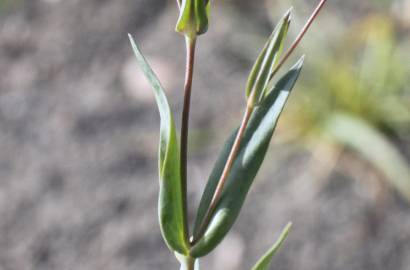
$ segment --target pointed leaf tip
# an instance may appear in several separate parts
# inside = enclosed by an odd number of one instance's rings
[[[274,244],[261,258],[252,269],[253,270],[268,270],[272,262],[272,260],[274,256],[279,250],[286,239],[292,227],[292,223],[290,221],[283,230],[277,241]]]
[[[255,109],[245,130],[239,151],[227,180],[224,190],[205,233],[190,250],[191,257],[200,257],[204,256],[213,250],[223,239],[231,229],[238,216],[249,191],[265,156],[274,131],[282,111],[301,71],[301,61],[299,61],[297,66],[287,72],[266,95],[259,105]],[[194,235],[196,235],[202,224],[216,188],[236,136],[237,131],[234,131],[223,148],[209,178],[198,209],[194,229]]]
[[[306,58],[306,55],[302,55],[299,60],[298,60],[294,66],[294,67],[298,69],[302,68],[303,65]]]
[[[291,6],[287,11],[284,16],[285,20],[289,22],[291,21],[293,9],[293,6]]]
[[[255,62],[248,79],[246,89],[246,96],[250,105],[253,106],[259,103],[264,95],[272,73],[281,55],[285,39],[286,38],[290,23],[291,9],[289,9],[282,18],[275,28]]]

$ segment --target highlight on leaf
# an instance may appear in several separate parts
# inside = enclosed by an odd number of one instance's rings
[[[228,140],[215,165],[201,199],[195,222],[194,231],[194,235],[201,234],[200,238],[190,250],[191,257],[200,257],[204,256],[210,252],[221,242],[232,227],[238,216],[249,190],[262,163],[271,140],[275,128],[281,113],[302,69],[304,57],[302,57],[277,83],[266,97],[254,111],[248,124],[238,153],[219,202],[203,235],[198,232],[205,218],[219,179],[233,143],[233,138],[236,136],[237,130],[235,130]]]
[[[162,235],[169,248],[175,255],[180,264],[181,270],[199,270],[199,258],[214,250],[232,228],[240,212],[249,191],[264,159],[279,118],[302,69],[304,56],[275,83],[277,73],[293,52],[321,10],[326,0],[321,0],[313,13],[289,49],[281,56],[285,39],[290,25],[291,8],[284,16],[277,25],[259,55],[250,73],[246,87],[246,108],[242,122],[238,128],[232,132],[218,158],[211,173],[201,199],[196,215],[192,236],[190,238],[187,216],[187,181],[186,177],[188,145],[188,129],[191,93],[197,36],[206,32],[208,28],[211,0],[176,0],[180,12],[175,30],[185,35],[187,47],[187,67],[185,75],[185,91],[181,129],[181,137],[179,142],[173,115],[163,88],[160,82],[131,36],[129,38],[138,64],[152,86],[160,115],[159,170],[159,196],[158,207],[159,221]],[[275,244],[259,261],[252,270],[268,270],[273,257],[281,246],[289,232],[291,224],[288,224]]]

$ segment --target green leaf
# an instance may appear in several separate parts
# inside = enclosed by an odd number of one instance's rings
[[[198,35],[202,34],[206,32],[208,28],[208,19],[210,11],[210,1],[207,2],[203,0],[182,0],[180,7],[180,14],[177,23],[176,27],[176,31],[182,33],[192,39]]]
[[[280,115],[291,91],[300,73],[303,62],[303,57],[291,70],[282,77],[273,89],[253,112],[248,125],[245,131],[239,151],[222,193],[221,198],[212,216],[211,221],[204,235],[197,242],[190,251],[191,256],[196,257],[204,256],[214,249],[223,239],[232,227],[240,211],[252,183],[263,161],[276,125]],[[227,141],[210,176],[199,206],[194,228],[194,235],[197,235],[211,201],[225,164],[227,160],[237,131],[235,131]]]
[[[158,79],[140,51],[133,39],[131,35],[129,35],[130,40],[138,63],[153,88],[161,119],[159,150],[159,176],[160,180],[159,205],[159,217],[161,230],[164,238],[167,244],[171,250],[176,251],[182,254],[187,254],[188,249],[187,230],[184,219],[184,207],[182,199],[182,183],[180,173],[180,164],[179,149],[174,120],[164,91]]]
[[[270,76],[274,70],[275,66],[279,59],[283,48],[284,41],[286,37],[290,23],[291,8],[288,11],[275,28],[261,52],[256,61],[250,73],[247,84],[246,89],[246,98],[253,98],[252,104],[256,104],[260,102],[263,96],[270,79]]]
[[[330,117],[325,127],[328,136],[330,135],[339,142],[355,150],[371,163],[384,174],[386,178],[397,190],[405,198],[410,202],[410,168],[406,159],[386,137],[382,133],[365,121],[355,116],[344,113],[336,113]]]
[[[292,226],[292,223],[288,223],[288,224],[283,230],[280,236],[273,246],[268,250],[256,264],[252,269],[253,270],[268,270],[271,264],[272,260],[274,256],[281,247],[284,242],[286,239]]]

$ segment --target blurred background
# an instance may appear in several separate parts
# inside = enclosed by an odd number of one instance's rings
[[[61,270],[179,269],[175,259],[162,242],[157,221],[157,150],[159,118],[151,89],[135,63],[127,37],[128,31],[133,34],[166,88],[179,125],[181,110],[184,67],[184,40],[173,31],[177,15],[176,2],[162,0],[0,0],[0,270],[56,269]],[[280,122],[265,162],[250,193],[237,224],[218,249],[202,261],[202,269],[249,270],[259,256],[272,244],[283,226],[290,220],[295,224],[290,237],[274,261],[275,270],[386,270],[410,270],[410,0],[330,0],[287,66],[303,53],[307,55],[305,68]],[[192,217],[209,173],[225,139],[240,121],[244,106],[244,86],[253,61],[276,23],[289,6],[295,7],[288,45],[318,2],[313,0],[214,0],[210,32],[200,37],[192,103],[189,164],[189,203]]]

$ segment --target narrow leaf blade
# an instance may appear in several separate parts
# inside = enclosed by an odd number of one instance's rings
[[[292,223],[288,223],[288,224],[283,230],[277,241],[275,243],[262,257],[256,264],[252,269],[253,270],[269,270],[272,260],[274,256],[278,251],[279,250],[286,239],[292,226]]]
[[[185,218],[183,201],[182,200],[182,183],[180,173],[180,164],[179,149],[173,116],[164,91],[157,77],[145,59],[131,35],[128,35],[138,63],[153,88],[161,119],[159,150],[159,176],[160,180],[159,205],[159,219],[162,234],[167,244],[171,250],[176,251],[182,254],[187,254],[188,249],[187,230],[184,219]]]
[[[246,90],[246,97],[250,98],[253,92],[253,98],[256,103],[260,101],[264,91],[269,81],[270,76],[275,66],[278,61],[282,51],[284,42],[289,28],[290,20],[291,8],[288,11],[275,28],[261,52],[256,61],[253,67],[248,80]]]
[[[233,166],[226,183],[219,202],[213,215],[210,223],[204,235],[190,251],[191,256],[198,257],[204,256],[215,248],[226,235],[234,224],[244,202],[247,194],[260,167],[264,158],[278,120],[290,93],[300,73],[303,62],[302,58],[291,70],[282,77],[276,85],[274,90],[270,92],[253,113],[244,134],[239,152],[234,162]],[[227,141],[210,176],[199,206],[195,223],[194,234],[198,232],[200,226],[208,209],[224,166],[228,157],[235,136],[236,130]]]

